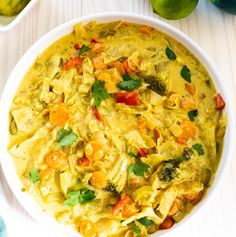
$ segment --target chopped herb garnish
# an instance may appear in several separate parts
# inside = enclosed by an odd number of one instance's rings
[[[38,184],[40,181],[40,175],[39,171],[35,168],[33,168],[28,174],[28,179],[34,184]]]
[[[194,110],[192,110],[188,112],[188,116],[191,121],[194,121],[195,119],[198,115],[198,110],[196,109]]]
[[[118,88],[120,88],[122,90],[131,91],[140,87],[142,83],[142,82],[141,78],[137,77],[130,77],[128,73],[125,73],[123,77],[123,80],[125,81],[122,81],[117,84]]]
[[[194,144],[192,147],[198,154],[200,156],[204,155],[204,150],[201,144],[197,143],[198,144]]]
[[[158,94],[162,96],[166,95],[167,92],[166,85],[164,82],[159,79],[155,77],[150,76],[145,78],[144,79],[145,83],[149,84],[147,88],[151,90],[152,90]]]
[[[78,137],[72,130],[68,129],[68,130],[63,128],[61,129],[57,132],[57,142],[58,142],[55,147],[57,149],[58,149],[63,146],[68,146],[72,145],[76,140],[77,142]]]
[[[143,225],[145,226],[149,226],[153,224],[153,221],[148,219],[146,218],[148,217],[144,217],[137,220],[137,221]]]
[[[168,59],[173,60],[177,59],[176,58],[176,55],[168,46],[165,51],[166,55],[167,55]]]
[[[189,68],[185,65],[184,64],[183,68],[182,68],[180,73],[182,78],[188,82],[191,83],[191,73]]]
[[[134,175],[143,177],[146,172],[148,172],[148,170],[150,167],[150,166],[142,162],[138,162],[140,163],[136,163],[129,166],[128,171],[129,173],[133,173]]]
[[[141,230],[139,226],[137,226],[133,221],[130,225],[131,228],[133,232],[134,232],[139,235],[141,234]]]
[[[82,189],[81,191],[80,189],[80,193],[79,200],[80,204],[85,204],[95,199],[96,197],[95,192],[91,190],[87,189]]]
[[[87,203],[90,202],[96,198],[95,192],[91,190],[87,189],[81,189],[77,191],[73,191],[69,192],[66,194],[67,200],[64,201],[64,205],[67,206],[75,206],[79,203],[82,204],[82,205]]]
[[[86,52],[90,50],[91,50],[91,48],[85,45],[82,45],[82,46],[79,51],[78,55],[80,56],[84,54]]]
[[[105,86],[105,82],[100,80],[98,80],[94,82],[92,88],[92,92],[94,99],[94,104],[95,106],[99,106],[101,103],[101,101],[106,99],[109,98],[109,94],[104,87]]]
[[[123,81],[122,81],[117,84],[118,88],[120,88],[122,90],[131,91],[140,87],[142,83],[142,80],[140,79],[135,80],[131,79],[133,80]]]
[[[135,158],[140,158],[138,154],[134,154],[133,152],[129,152],[128,155]]]
[[[67,200],[64,201],[64,205],[67,206],[75,206],[77,205],[79,201],[79,197],[80,193],[79,191],[72,191],[70,192],[69,192],[66,194]]]

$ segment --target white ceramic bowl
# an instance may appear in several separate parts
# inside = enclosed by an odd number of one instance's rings
[[[24,75],[33,63],[37,56],[40,54],[55,41],[72,31],[73,25],[81,21],[87,23],[92,20],[95,20],[99,22],[107,22],[121,20],[129,21],[149,25],[167,34],[183,44],[186,47],[196,56],[205,67],[210,75],[217,89],[225,99],[226,105],[225,111],[228,117],[228,125],[225,136],[224,147],[221,160],[219,166],[213,186],[209,189],[207,194],[203,200],[197,205],[188,217],[187,217],[168,231],[161,231],[152,235],[155,236],[173,234],[177,228],[183,224],[186,224],[191,217],[196,215],[196,212],[204,207],[210,196],[212,196],[216,189],[216,187],[219,187],[225,173],[227,164],[229,163],[232,152],[233,141],[235,141],[233,112],[231,101],[229,100],[227,92],[224,88],[215,67],[211,64],[207,56],[191,39],[181,32],[173,27],[159,20],[149,17],[141,15],[124,13],[103,13],[79,18],[70,21],[56,28],[48,33],[35,43],[24,55],[17,64],[11,74],[8,80],[3,93],[0,104],[1,111],[0,126],[1,135],[0,150],[1,163],[5,177],[16,198],[30,215],[43,225],[60,232],[67,236],[80,236],[79,234],[68,228],[56,222],[52,217],[45,214],[40,207],[28,194],[21,191],[22,185],[18,177],[11,157],[7,150],[8,140],[8,114],[11,103],[18,87]]]

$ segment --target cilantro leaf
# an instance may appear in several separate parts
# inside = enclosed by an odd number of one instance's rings
[[[95,199],[96,197],[95,192],[93,190],[85,189],[81,189],[80,192],[79,200],[80,204],[85,204]]]
[[[101,101],[106,99],[109,98],[109,95],[105,88],[104,89],[105,82],[100,80],[98,80],[94,82],[92,88],[92,92],[94,99],[94,104],[95,106],[99,106],[101,103]]]
[[[132,79],[130,80],[122,81],[117,84],[118,88],[120,88],[122,90],[131,91],[140,87],[142,83],[142,80],[140,79]]]
[[[194,121],[196,119],[194,118],[198,116],[198,110],[196,109],[194,110],[192,110],[188,112],[188,116],[191,121]]]
[[[123,80],[126,81],[133,80],[126,71],[125,74],[123,76]]]
[[[148,217],[144,217],[137,220],[137,221],[143,225],[145,226],[149,226],[153,224],[153,221],[148,219],[146,218]]]
[[[197,150],[198,155],[201,156],[205,154],[203,153],[205,153],[203,148],[201,144],[197,143],[198,144],[194,144],[192,147],[196,152]]]
[[[133,232],[134,231],[136,234],[140,235],[141,234],[141,230],[139,226],[137,226],[133,221],[130,225],[130,226]]]
[[[64,205],[67,206],[75,206],[79,203],[83,205],[95,199],[96,197],[95,192],[91,190],[87,189],[79,189],[81,190],[73,191],[69,192],[66,194],[67,200],[64,201]]]
[[[64,201],[64,205],[67,206],[76,206],[78,204],[80,193],[80,191],[70,191],[72,192],[67,192],[66,196],[67,198],[68,199]]]
[[[63,128],[61,129],[57,132],[57,140],[58,144],[54,147],[57,149],[58,149],[62,146],[67,146],[72,145],[76,140],[77,142],[78,137],[72,130],[68,129],[68,130]]]
[[[38,184],[40,181],[40,175],[39,171],[35,168],[33,168],[28,174],[28,179],[34,184]]]
[[[194,153],[192,149],[190,148],[185,148],[183,151],[182,156],[184,160],[189,160],[193,154]]]
[[[144,176],[145,173],[149,171],[147,170],[151,167],[150,166],[144,163],[140,162],[139,163],[133,164],[129,166],[128,171],[130,173],[132,173],[137,176],[142,176],[140,177]]]
[[[86,52],[90,50],[91,50],[91,48],[85,45],[82,45],[82,46],[79,51],[78,55],[80,56]]]
[[[183,68],[182,68],[180,73],[182,78],[188,82],[191,83],[191,72],[189,68],[185,65],[184,64]]]
[[[168,59],[173,60],[177,59],[176,58],[176,55],[168,46],[165,51],[166,55],[167,55]]]

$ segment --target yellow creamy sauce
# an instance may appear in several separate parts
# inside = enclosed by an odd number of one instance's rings
[[[97,23],[92,22],[86,25],[80,24],[74,26],[74,31],[55,42],[40,55],[25,76],[14,98],[9,114],[9,151],[13,157],[16,169],[24,189],[36,199],[45,211],[53,215],[58,221],[79,231],[86,236],[146,236],[159,230],[169,228],[184,217],[200,199],[211,183],[219,161],[227,122],[222,107],[217,109],[217,103],[215,98],[216,90],[206,70],[196,58],[182,45],[163,33],[149,27],[127,22]]]

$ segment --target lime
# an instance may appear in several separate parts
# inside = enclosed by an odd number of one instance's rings
[[[199,0],[151,0],[151,2],[154,12],[163,17],[167,19],[179,19],[184,17],[188,15],[196,8],[198,1]]]
[[[18,14],[29,2],[31,0],[0,0],[0,15],[11,16]]]
[[[236,0],[211,0],[212,3],[223,10],[229,13],[234,14],[236,15]]]

